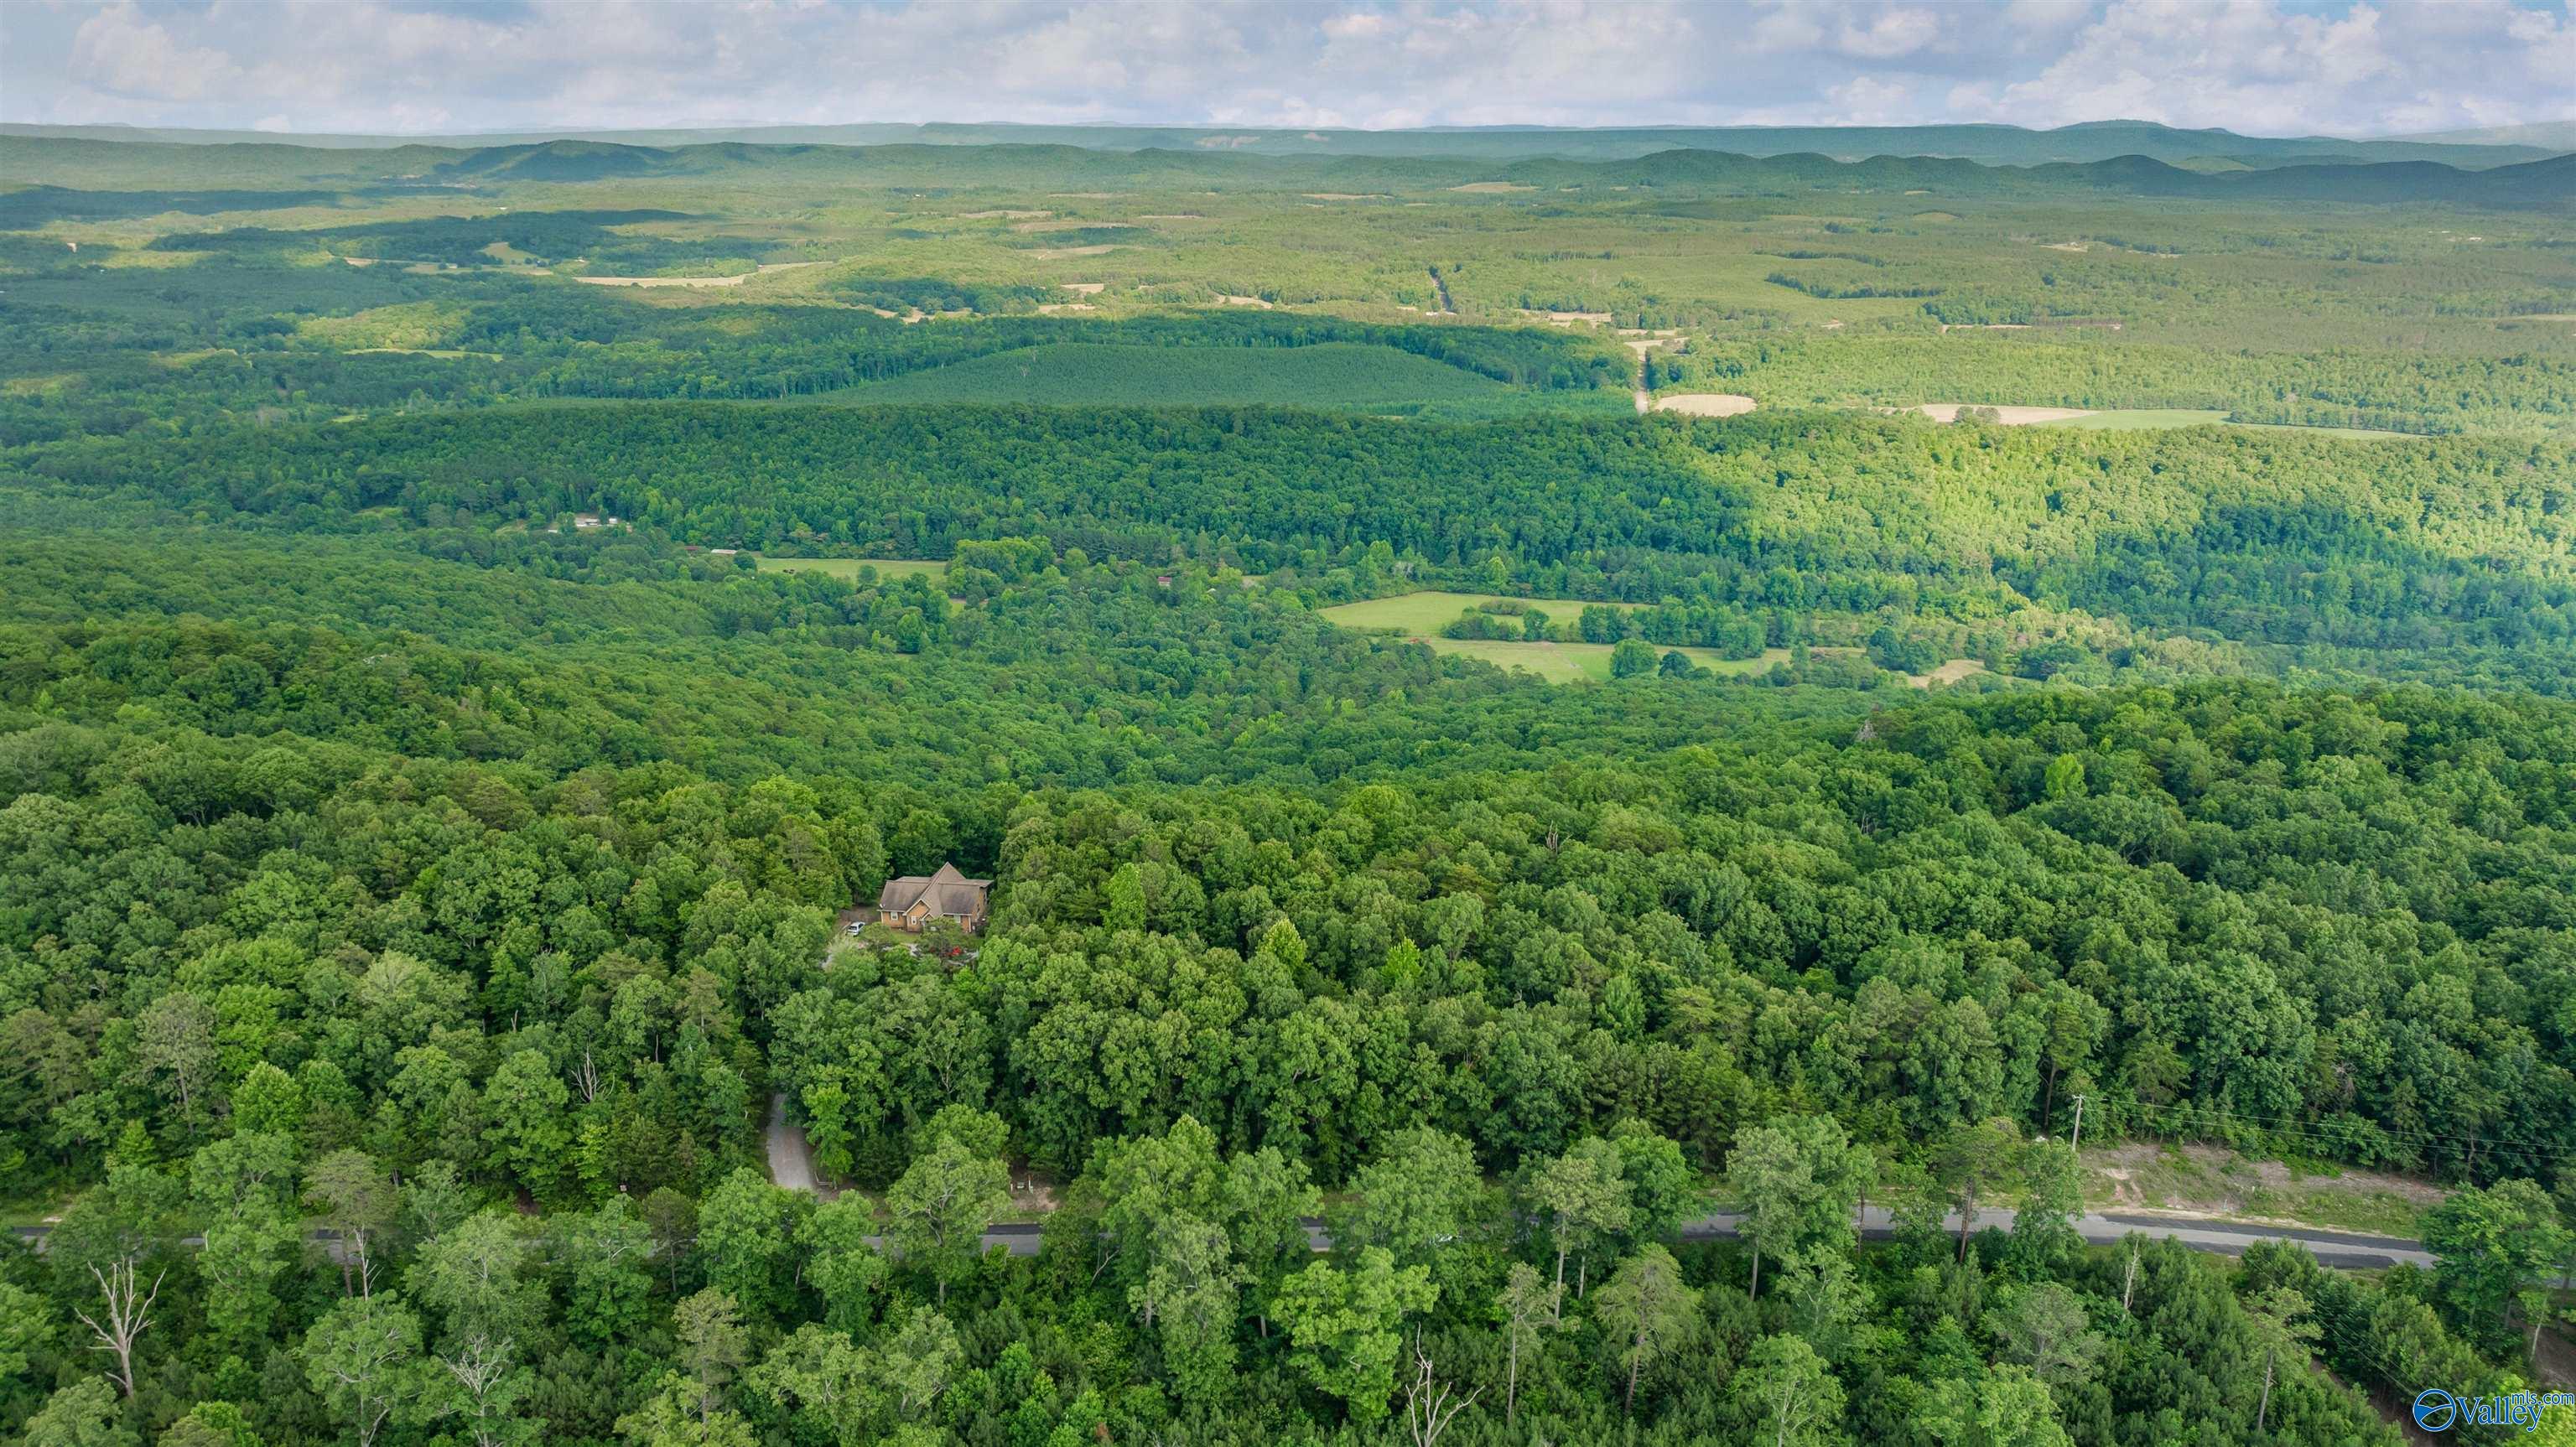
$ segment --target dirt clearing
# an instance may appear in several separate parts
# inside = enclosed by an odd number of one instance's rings
[[[2059,407],[1948,403],[1933,403],[1909,409],[1939,422],[1949,423],[1957,421],[1959,413],[1965,408],[1994,413],[1996,422],[2009,426],[2057,422],[2093,415],[2093,409]]]
[[[1746,414],[1756,410],[1756,399],[1738,394],[1679,394],[1657,398],[1654,409],[1692,416],[1724,418]]]
[[[1092,296],[1101,293],[1105,288],[1105,283],[1090,282],[1086,283],[1059,283],[1060,288],[1080,296]]]
[[[1055,214],[1049,210],[1029,210],[993,209],[959,214],[959,219],[1009,219],[1016,220],[1049,218]]]
[[[1255,296],[1219,293],[1220,303],[1232,306],[1247,306],[1259,309],[1272,309],[1275,305],[1271,301]]]
[[[1497,181],[1460,184],[1447,189],[1454,192],[1474,194],[1493,194],[1531,191],[1537,189],[1530,185]]]
[[[1948,660],[1926,674],[1908,676],[1909,685],[1916,688],[1927,689],[1936,686],[1945,686],[1985,671],[1985,665],[1977,659],[1960,658]]]
[[[2253,1160],[2211,1145],[2137,1142],[2083,1151],[2088,1206],[2129,1211],[2167,1211],[2414,1237],[2419,1215],[2445,1198],[2442,1188],[2413,1178],[2326,1166],[2303,1169],[2280,1161]]]

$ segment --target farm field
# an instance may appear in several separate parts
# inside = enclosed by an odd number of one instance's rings
[[[1581,600],[1554,598],[1520,598],[1494,594],[1426,590],[1328,607],[1319,614],[1341,626],[1370,631],[1390,631],[1408,634],[1433,634],[1466,611],[1494,602],[1518,602],[1548,614],[1553,618],[1572,618],[1587,604]],[[1625,609],[1639,605],[1614,604]]]
[[[1525,671],[1551,683],[1610,680],[1611,644],[1449,639],[1433,635],[1414,638],[1438,652],[1481,659],[1507,670]],[[1791,650],[1774,648],[1750,659],[1728,659],[1712,650],[1691,647],[1659,648],[1656,653],[1678,652],[1696,664],[1722,676],[1760,673],[1789,660]],[[1822,649],[1818,652],[1858,651]]]

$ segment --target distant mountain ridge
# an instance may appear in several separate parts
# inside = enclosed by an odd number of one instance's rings
[[[0,137],[161,142],[169,144],[280,144],[333,151],[429,147],[468,149],[575,142],[671,149],[719,143],[828,146],[1050,144],[1105,151],[1192,150],[1234,154],[1509,159],[1544,156],[1597,160],[1629,159],[1675,149],[1715,151],[1757,157],[1812,153],[1848,161],[1883,155],[1936,157],[2015,165],[2092,162],[2135,154],[2170,163],[2210,158],[2259,167],[2326,161],[2366,162],[2433,161],[2466,169],[2538,160],[2576,148],[2568,126],[2519,128],[2511,137],[2478,133],[2370,139],[2248,136],[2221,129],[2181,129],[2143,121],[2103,121],[2042,130],[1990,123],[1901,127],[1501,127],[1362,130],[959,123],[680,127],[631,131],[547,130],[442,136],[306,135],[137,127],[0,124]]]
[[[195,182],[379,192],[411,188],[474,191],[503,186],[763,173],[773,181],[862,179],[889,184],[1012,185],[1040,172],[1055,183],[1138,188],[1174,184],[1368,193],[1392,189],[1423,190],[1497,183],[1538,193],[1567,189],[1635,189],[1638,206],[1658,206],[1654,191],[1711,188],[1753,193],[1824,187],[1934,191],[1953,196],[2042,194],[2065,189],[2210,200],[2277,199],[2368,204],[2451,203],[2502,209],[2576,209],[2576,154],[2476,170],[2418,160],[2370,162],[2336,158],[2258,168],[2194,169],[2135,153],[2088,162],[1998,166],[1959,158],[1883,155],[1854,160],[1813,152],[1762,156],[1680,147],[1631,158],[1315,155],[1295,157],[1196,148],[1110,151],[1059,144],[998,143],[975,147],[916,142],[864,147],[727,142],[668,148],[585,141],[518,143],[460,149],[415,145],[392,150],[324,150],[265,143],[204,146],[0,136],[0,184],[20,184],[16,208],[32,215],[117,214],[119,186],[141,184],[145,173],[185,170]],[[234,193],[210,190],[183,194],[221,199]]]

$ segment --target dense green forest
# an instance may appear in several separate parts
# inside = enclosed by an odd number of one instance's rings
[[[27,486],[165,507],[177,516],[315,532],[545,528],[581,511],[617,516],[691,544],[770,551],[943,557],[974,539],[1035,535],[1089,555],[1291,574],[1337,600],[1446,578],[1557,596],[1658,603],[1641,625],[1654,643],[1711,645],[1750,627],[1771,643],[1854,640],[1885,622],[1946,649],[2043,676],[2083,659],[2152,666],[2193,640],[2230,649],[2231,669],[2310,667],[2406,677],[2458,666],[2558,692],[2569,630],[2568,448],[2501,439],[2354,443],[2211,428],[2103,434],[1793,414],[1726,421],[1537,419],[1444,427],[1273,410],[746,409],[660,406],[523,410],[51,445],[19,454]],[[2037,618],[2070,610],[2122,623],[2073,640]]]
[[[1,161],[0,319],[0,1215],[0,1435],[45,1447],[1571,1443],[2092,1447],[2392,1443],[2418,1390],[2507,1391],[2552,1379],[2576,1216],[2576,463],[2562,167],[2307,166],[2288,148],[2248,173],[1694,155],[1279,157],[1014,147],[195,149],[9,136]],[[2093,1151],[2206,1149],[2409,1189],[2404,1264],[2355,1273],[2283,1241],[2232,1258],[2077,1223],[2110,1203]],[[1881,414],[1923,402],[2196,409],[2305,428],[2056,429]],[[993,886],[981,932],[844,924],[888,879],[953,865]],[[1488,599],[1415,635],[1338,626],[1336,607],[1438,587]],[[1609,649],[1608,681],[1547,684],[1510,650]],[[1647,411],[1654,394],[1721,388],[1761,404],[1726,420]]]

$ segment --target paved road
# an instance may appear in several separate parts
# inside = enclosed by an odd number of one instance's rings
[[[2250,1245],[2263,1240],[2292,1240],[2307,1247],[2325,1266],[2349,1269],[2385,1268],[2403,1262],[2429,1266],[2433,1260],[2418,1241],[2402,1238],[2249,1224],[2188,1217],[2119,1213],[2083,1215],[2072,1223],[2080,1236],[2091,1245],[2114,1245],[2133,1232],[2151,1238],[2171,1239],[2194,1250],[2240,1256]],[[1034,1255],[1038,1249],[1040,1227],[1014,1224],[995,1227],[982,1238],[986,1247],[1004,1246],[1014,1255]],[[1740,1216],[1722,1213],[1685,1224],[1680,1235],[1687,1241],[1731,1239],[1739,1235]],[[1893,1236],[1889,1212],[1872,1206],[1863,1215],[1862,1235],[1875,1240]],[[1978,1211],[1976,1229],[2009,1229],[2016,1213],[1999,1208]],[[1320,1252],[1332,1244],[1319,1219],[1305,1222],[1311,1245]],[[1946,1220],[1946,1229],[1956,1231],[1956,1214]]]
[[[2120,1213],[2080,1215],[2072,1224],[2084,1241],[2097,1245],[2115,1244],[2133,1232],[2151,1238],[2171,1239],[2193,1250],[2239,1256],[2253,1243],[2268,1240],[2289,1240],[2305,1246],[2326,1266],[2347,1269],[2386,1268],[2403,1262],[2429,1267],[2433,1260],[2420,1241],[2406,1238],[2251,1224],[2184,1216]],[[1039,1250],[1040,1227],[1031,1223],[996,1226],[982,1236],[985,1248],[1002,1247],[1017,1256],[1032,1256]],[[1739,1233],[1740,1216],[1720,1213],[1684,1225],[1680,1236],[1688,1242],[1736,1238]],[[1863,1214],[1862,1235],[1881,1240],[1893,1234],[1889,1212],[1872,1206]],[[2003,1208],[1978,1211],[1977,1229],[2009,1229],[2016,1214]],[[794,1134],[789,1157],[810,1183],[810,1164],[801,1134]],[[1331,1241],[1320,1220],[1305,1222],[1311,1245],[1318,1251],[1330,1249]],[[774,1102],[771,1134],[773,1171],[780,1166],[779,1102]],[[39,1226],[15,1227],[19,1237],[40,1245],[49,1228]],[[331,1232],[314,1232],[313,1239],[327,1243],[337,1239]],[[1946,1229],[1956,1231],[1955,1214],[1946,1221]]]
[[[787,1096],[782,1092],[773,1095],[772,1108],[766,1132],[767,1155],[772,1179],[779,1186],[811,1193],[817,1189],[808,1140],[802,1130],[789,1123],[786,1112]]]

